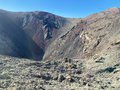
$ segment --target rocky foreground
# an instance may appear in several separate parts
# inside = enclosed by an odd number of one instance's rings
[[[60,60],[42,61],[34,61],[26,59],[22,59],[13,57],[4,56],[0,56],[0,90],[120,90],[120,60],[117,60],[113,62],[106,62],[104,57],[102,57],[96,60],[97,61],[87,60],[87,63],[86,60],[73,59],[65,58]]]

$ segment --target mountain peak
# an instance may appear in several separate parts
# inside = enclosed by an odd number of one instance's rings
[[[105,11],[110,12],[116,14],[120,12],[120,9],[116,7],[112,7],[114,8],[110,8]]]
[[[108,8],[108,10],[119,10],[119,8],[115,7],[111,7],[113,8]]]

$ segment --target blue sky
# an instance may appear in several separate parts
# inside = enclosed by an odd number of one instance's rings
[[[63,16],[66,17],[84,17],[94,13],[102,11],[112,7],[120,7],[120,0],[1,0],[0,3],[0,9],[2,9],[12,11],[39,11],[37,10],[41,11],[45,11],[53,13],[57,15]]]

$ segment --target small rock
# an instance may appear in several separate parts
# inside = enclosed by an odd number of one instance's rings
[[[100,57],[99,59],[94,62],[98,63],[104,63],[105,59],[104,57]]]
[[[72,64],[71,67],[71,69],[77,69],[77,65],[76,64]]]
[[[63,75],[59,75],[58,80],[60,82],[64,81],[66,79]]]
[[[58,76],[56,76],[52,78],[54,79],[52,80],[58,80]]]
[[[71,63],[72,61],[72,59],[65,58],[65,62],[68,63],[66,62]]]
[[[39,90],[46,90],[41,86],[37,86],[36,89]]]
[[[67,82],[72,82],[70,83],[77,82],[80,80],[76,80],[78,79],[73,76],[67,76],[66,79]]]
[[[85,81],[83,81],[83,85],[87,85],[87,82]]]
[[[47,80],[51,80],[52,78],[50,74],[48,73],[44,74],[42,74],[41,77],[42,79]]]
[[[101,86],[101,89],[105,89],[109,86],[106,85],[105,86]]]
[[[76,74],[82,74],[82,70],[76,70]]]
[[[74,78],[72,76],[69,80],[69,82],[73,83],[74,82],[75,82]]]

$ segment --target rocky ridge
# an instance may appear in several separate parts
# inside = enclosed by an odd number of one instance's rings
[[[14,23],[19,21],[16,26],[13,25],[0,14],[1,19],[0,24],[1,29],[0,30],[0,41],[1,45],[0,50],[2,50],[1,47],[5,45],[11,45],[6,50],[11,51],[8,55],[14,52],[12,51],[19,51],[19,46],[15,41],[19,42],[22,48],[24,47],[26,52],[22,53],[24,54],[26,53],[31,56],[33,56],[29,58],[35,58],[40,55],[42,60],[43,61],[38,61],[7,56],[0,56],[0,89],[3,90],[61,90],[119,90],[120,88],[120,30],[120,8],[110,8],[108,10],[88,16],[89,17],[78,19],[74,19],[64,18],[56,16],[46,13],[39,12],[21,13],[22,12],[7,15],[15,15],[13,19],[9,17],[6,19],[12,19]],[[9,29],[5,27],[7,23],[9,28],[17,28],[18,25],[24,29],[12,29],[16,34],[11,33],[2,31],[9,31]],[[43,53],[35,51],[37,50],[39,51],[43,50]],[[14,50],[12,49],[17,47],[18,50]],[[6,12],[2,11],[1,12],[6,15]],[[3,38],[8,34],[7,38]],[[20,53],[18,53],[18,57],[20,57]],[[29,43],[24,43],[29,40]],[[65,22],[61,24],[57,23],[63,22]],[[4,50],[7,48],[3,48],[3,52]],[[28,49],[29,44],[31,45]],[[2,18],[3,20],[5,22],[2,22]],[[16,33],[21,33],[20,35]],[[15,40],[12,38],[16,38]],[[33,17],[38,16],[40,17]],[[6,42],[4,41],[9,40]],[[46,17],[52,17],[51,18]],[[16,56],[12,55],[10,56]],[[24,25],[23,23],[24,20]]]

